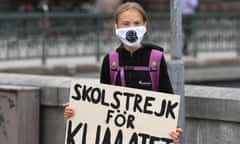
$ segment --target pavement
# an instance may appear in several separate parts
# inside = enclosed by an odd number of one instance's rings
[[[99,62],[98,63],[95,56],[80,56],[78,57],[67,57],[53,58],[49,58],[46,60],[46,64],[45,67],[61,66],[74,67],[78,65],[92,65],[94,64],[101,65],[103,57],[101,57]],[[225,52],[200,52],[196,58],[192,56],[183,56],[183,59],[185,62],[194,61],[202,62],[210,60],[214,60],[231,59],[238,58],[240,57],[236,52],[232,51],[228,52],[227,51]],[[0,69],[16,68],[29,67],[39,67],[43,66],[41,60],[42,59],[28,59],[24,60],[16,60],[0,61]],[[171,58],[170,54],[165,54],[165,57],[167,61],[171,60]]]

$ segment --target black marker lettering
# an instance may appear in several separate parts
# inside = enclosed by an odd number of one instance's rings
[[[107,128],[106,132],[105,130],[104,138],[102,142],[102,144],[111,144],[111,132],[109,128]]]
[[[102,92],[102,99],[101,104],[105,106],[109,106],[109,103],[105,102],[105,89],[103,89]]]
[[[126,105],[125,106],[126,110],[129,110],[130,100],[130,98],[134,96],[134,94],[126,92],[122,95],[126,96]]]
[[[87,99],[88,102],[91,102],[91,97],[90,99],[89,93],[92,89],[92,87],[87,88],[86,85],[84,85],[82,95],[83,93],[82,98],[82,100],[85,101]]]
[[[154,113],[152,111],[148,109],[148,108],[152,106],[151,100],[152,101],[156,100],[155,99],[154,97],[147,97],[145,98],[144,109],[144,113],[150,114]]]
[[[130,144],[138,144],[138,137],[137,133],[133,133],[133,135],[132,135],[130,140],[129,143]],[[143,144],[143,143],[142,142],[142,144]]]
[[[164,115],[166,107],[166,100],[164,100],[166,99],[162,100],[162,104],[160,106],[160,112],[159,113],[155,112],[154,114],[157,116],[159,116],[159,117]]]
[[[78,124],[78,125],[72,132],[72,122],[73,121],[69,120],[68,125],[68,129],[67,140],[67,144],[75,144],[74,136],[78,133],[82,126],[82,123]]]
[[[123,144],[123,135],[121,130],[119,130],[117,134],[117,136],[114,144]]]
[[[75,84],[74,86],[75,94],[76,92],[77,96],[73,96],[71,97],[75,100],[80,100],[81,98],[81,96],[80,89],[83,87],[79,84]]]
[[[120,99],[119,101],[118,96],[121,96],[123,94],[121,92],[117,91],[115,93],[114,91],[113,98],[115,100],[115,104],[113,103],[111,103],[111,107],[115,109],[118,109],[120,106]]]
[[[142,100],[142,96],[138,94],[136,94],[134,103],[133,110],[134,112],[139,111],[137,112],[142,112],[142,110],[140,104]]]
[[[101,90],[98,88],[94,88],[93,90],[92,88],[91,95],[91,99],[94,104],[96,104],[100,102],[101,96]]]
[[[172,103],[170,100],[168,103],[166,114],[166,119],[167,117],[168,119],[169,113],[174,120],[176,118],[174,113],[173,110],[173,109],[177,107],[178,103],[177,102],[173,104]]]
[[[95,140],[95,144],[99,144],[100,139],[101,127],[99,124],[97,127],[96,138]]]

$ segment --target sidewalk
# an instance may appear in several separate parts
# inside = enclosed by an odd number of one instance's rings
[[[78,65],[101,65],[103,57],[102,56],[100,60],[98,63],[95,56],[90,56],[82,57],[78,56],[80,57],[68,57],[62,58],[64,57],[56,58],[49,58],[47,59],[45,67],[61,66],[74,67]],[[191,56],[183,56],[183,60],[186,62],[193,61],[199,61],[199,62],[211,60],[231,59],[233,59],[239,57],[236,52],[206,52],[204,53],[202,52],[198,54],[197,58],[195,58]],[[4,61],[0,61],[0,69],[14,68],[29,67],[39,67],[43,66],[41,62],[41,59],[28,59],[26,60],[16,60]],[[167,61],[169,61],[171,56],[169,55],[171,54],[166,54],[165,57]]]

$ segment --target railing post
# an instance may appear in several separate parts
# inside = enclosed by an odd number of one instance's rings
[[[46,48],[45,41],[46,43],[46,33],[48,29],[49,25],[48,18],[48,14],[49,10],[48,12],[49,9],[47,3],[43,3],[42,6],[44,16],[43,14],[43,20],[44,24],[42,34],[42,57],[41,62],[42,60],[42,65],[46,65],[46,61],[47,57]]]
[[[179,112],[179,116],[178,127],[185,129],[185,107],[184,88],[184,63],[182,59],[182,21],[181,4],[181,0],[171,0],[170,3],[170,15],[171,35],[171,52],[170,71],[170,75],[175,92],[177,94],[181,96],[181,101],[180,99],[181,104]],[[180,139],[180,144],[184,144],[185,142],[185,138],[184,133],[183,133]]]
[[[240,32],[239,34],[240,30],[239,31],[240,27],[240,20],[238,17],[237,26],[238,33],[237,38],[237,49],[236,47],[237,56],[240,56]]]
[[[41,61],[42,65],[46,65],[46,53],[45,40],[46,42],[45,30],[43,30],[42,35],[42,54]]]
[[[100,34],[101,28],[100,24],[101,26],[100,18],[101,20],[100,15],[96,15],[96,22],[97,26],[96,24],[97,34],[97,43],[96,58],[97,62],[101,61],[100,60]]]

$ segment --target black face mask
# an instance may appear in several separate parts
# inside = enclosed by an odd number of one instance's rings
[[[136,42],[138,38],[137,35],[136,31],[131,30],[127,32],[126,35],[126,40],[128,40],[130,42]]]

